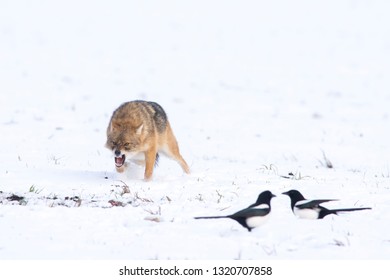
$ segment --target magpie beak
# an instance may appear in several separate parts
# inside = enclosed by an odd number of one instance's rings
[[[256,227],[260,226],[266,222],[269,216],[271,209],[271,204],[270,206],[271,199],[276,196],[269,191],[265,191],[260,193],[256,202],[248,207],[233,214],[225,216],[213,216],[199,217],[195,217],[195,219],[213,219],[226,218],[230,218],[236,221],[245,228],[249,231]]]
[[[330,214],[336,214],[336,216],[338,212],[346,212],[364,210],[369,210],[372,208],[356,208],[334,209],[328,209],[320,205],[321,204],[326,202],[337,201],[333,199],[327,199],[309,200],[305,198],[299,191],[295,190],[291,190],[286,192],[282,193],[290,197],[291,203],[291,207],[293,212],[297,217],[305,219],[321,219]]]

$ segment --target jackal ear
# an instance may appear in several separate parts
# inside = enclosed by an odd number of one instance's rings
[[[139,135],[142,133],[143,125],[142,123],[136,130],[136,134]]]
[[[116,122],[111,122],[110,129],[111,133],[112,132],[116,130],[119,130],[121,128],[121,124],[120,124]]]

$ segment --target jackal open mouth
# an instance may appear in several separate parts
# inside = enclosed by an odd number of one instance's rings
[[[115,163],[116,167],[120,167],[123,166],[124,162],[125,164],[125,158],[126,158],[124,154],[123,155],[119,157],[115,157]]]

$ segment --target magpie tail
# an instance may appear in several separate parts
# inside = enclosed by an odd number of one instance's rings
[[[214,219],[225,218],[229,218],[226,216],[205,216],[203,217],[194,217],[194,219]]]
[[[366,207],[362,208],[350,208],[338,209],[334,209],[330,210],[332,213],[337,214],[339,212],[347,212],[356,211],[365,210],[369,210],[373,209],[369,207]]]

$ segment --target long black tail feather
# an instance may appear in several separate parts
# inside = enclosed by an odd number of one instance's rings
[[[230,218],[226,216],[207,216],[205,217],[194,217],[194,219],[215,219],[226,218]]]
[[[333,213],[337,214],[339,212],[347,212],[356,211],[365,210],[369,210],[373,209],[369,207],[366,207],[362,208],[352,208],[336,209],[331,209],[330,211]]]

